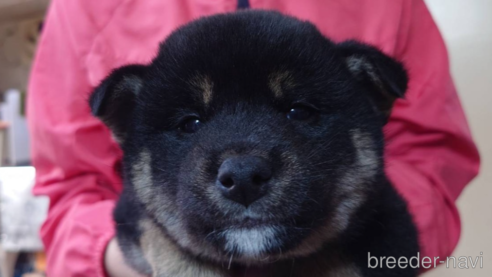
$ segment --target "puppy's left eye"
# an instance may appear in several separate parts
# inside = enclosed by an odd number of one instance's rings
[[[313,108],[303,105],[296,105],[291,108],[287,114],[287,118],[291,120],[294,120],[303,121],[311,119],[316,113],[316,112]]]
[[[194,117],[189,117],[191,118],[185,118],[180,124],[179,128],[182,132],[189,133],[193,133],[197,132],[202,125],[202,123],[198,118]]]

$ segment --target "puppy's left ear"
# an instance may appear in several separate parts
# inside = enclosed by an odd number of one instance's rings
[[[112,132],[114,136],[119,143],[123,142],[132,117],[136,102],[137,96],[141,91],[143,86],[143,77],[146,71],[147,67],[142,65],[128,65],[115,70],[106,78],[99,85],[92,93],[89,100],[89,104],[93,115],[97,117],[107,125]]]
[[[370,96],[378,110],[384,115],[385,119],[388,118],[395,99],[403,97],[407,88],[408,80],[407,73],[402,64],[394,59],[386,55],[379,50],[371,46],[354,41],[347,41],[336,45],[345,60],[346,66],[356,79],[364,86],[369,88]]]

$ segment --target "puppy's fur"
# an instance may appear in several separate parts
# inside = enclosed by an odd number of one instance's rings
[[[336,44],[321,35],[313,25],[275,12],[247,11],[203,18],[179,28],[164,41],[156,58],[149,65],[130,65],[114,70],[93,93],[90,100],[91,109],[112,131],[124,151],[123,169],[124,189],[114,214],[117,225],[117,238],[129,264],[139,271],[154,276],[295,276],[416,276],[415,269],[368,268],[368,252],[373,256],[412,257],[418,252],[416,232],[403,200],[392,187],[384,173],[382,128],[396,99],[403,96],[407,85],[407,76],[401,64],[372,47],[353,41]],[[262,197],[246,206],[224,197],[217,176],[221,164],[227,159],[245,156],[259,157],[272,167],[272,176],[264,186]],[[193,125],[191,131],[186,129],[187,123]]]

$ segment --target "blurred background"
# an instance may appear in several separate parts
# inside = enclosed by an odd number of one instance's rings
[[[1,214],[2,231],[0,253],[0,277],[18,276],[27,271],[43,271],[44,259],[40,242],[36,237],[36,229],[43,216],[32,217],[19,215],[19,206],[24,213],[32,215],[34,211],[39,211],[41,215],[46,208],[46,201],[30,198],[29,194],[34,172],[28,167],[30,158],[28,148],[29,143],[24,114],[24,102],[28,75],[48,0],[0,0],[0,166],[17,166],[0,168]],[[425,277],[492,277],[492,185],[492,104],[492,0],[425,0],[443,35],[448,47],[451,61],[451,69],[473,134],[482,156],[481,174],[468,186],[458,200],[458,204],[462,218],[462,237],[453,257],[465,256],[474,258],[483,254],[483,269],[450,269],[442,267],[425,274]],[[8,209],[15,209],[16,228],[12,228],[12,224],[4,224],[13,220]],[[14,264],[17,260],[18,267],[14,270]]]

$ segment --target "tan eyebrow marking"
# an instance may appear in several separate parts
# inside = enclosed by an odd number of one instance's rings
[[[198,90],[202,95],[202,99],[205,105],[209,104],[212,98],[213,94],[213,83],[211,80],[209,76],[199,74],[190,79],[190,84],[193,88]]]
[[[276,72],[272,73],[269,77],[269,87],[273,92],[276,98],[279,98],[283,96],[284,90],[285,89],[289,89],[293,88],[295,84],[292,76],[290,72],[286,71],[281,71],[283,72]]]

